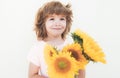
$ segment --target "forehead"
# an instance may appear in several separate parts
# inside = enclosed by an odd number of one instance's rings
[[[48,17],[66,17],[66,16],[62,14],[56,15],[58,14],[49,14]]]

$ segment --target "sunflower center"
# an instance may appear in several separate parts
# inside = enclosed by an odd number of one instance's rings
[[[62,69],[66,68],[67,65],[66,64],[64,61],[60,61],[58,64],[58,66]]]
[[[69,49],[69,50],[72,54],[70,55],[73,57],[77,60],[79,60],[79,56],[78,52],[73,49]]]
[[[71,65],[70,60],[67,59],[63,57],[59,57],[61,58],[57,58],[54,64],[55,64],[55,67],[56,71],[63,73],[64,73],[70,70]]]

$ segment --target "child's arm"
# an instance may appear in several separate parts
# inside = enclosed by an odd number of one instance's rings
[[[78,78],[85,78],[85,70],[80,70],[79,73]]]
[[[29,69],[28,78],[46,78],[46,77],[39,75],[38,76],[38,72],[40,68],[40,67],[37,66],[31,63],[29,65]]]

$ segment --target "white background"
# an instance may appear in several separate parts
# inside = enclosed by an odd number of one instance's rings
[[[72,31],[77,28],[81,29],[87,33],[95,39],[103,49],[106,55],[107,64],[97,63],[91,63],[87,65],[86,70],[86,78],[120,78],[120,63],[119,59],[120,55],[120,33],[119,29],[120,25],[120,6],[118,1],[116,0],[59,0],[66,4],[68,2],[72,4],[72,8],[74,16],[72,28]],[[33,30],[34,18],[38,8],[45,2],[50,1],[48,0],[0,0],[0,78],[27,78],[28,70],[28,62],[26,58],[28,53],[29,53],[30,48],[33,44],[36,39],[35,37],[35,33]]]

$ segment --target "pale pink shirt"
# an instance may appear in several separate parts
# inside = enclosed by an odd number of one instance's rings
[[[47,66],[45,62],[44,55],[44,48],[46,43],[43,41],[37,41],[35,44],[35,46],[34,44],[30,51],[30,53],[29,53],[27,58],[29,62],[30,62],[36,65],[37,67],[38,65],[41,69],[41,72],[39,69],[39,75],[41,75],[41,74],[48,77],[47,70]],[[63,47],[64,46],[67,44],[69,44],[73,42],[73,41],[71,37],[68,37],[62,45],[56,46],[60,51]]]

